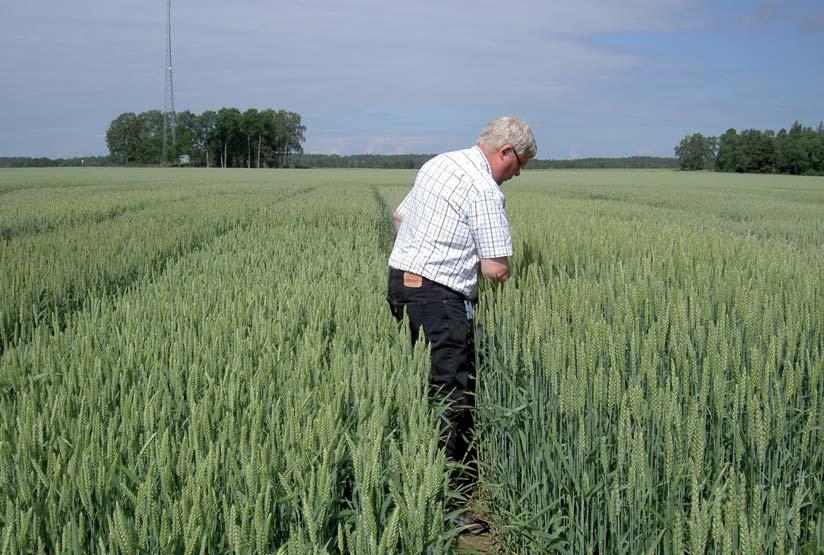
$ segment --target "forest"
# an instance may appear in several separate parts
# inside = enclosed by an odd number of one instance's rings
[[[805,126],[796,121],[788,130],[782,129],[777,133],[771,130],[747,129],[739,133],[732,127],[719,137],[705,136],[700,133],[685,136],[675,148],[675,153],[681,170],[712,170],[722,172],[753,173],[773,173],[797,175],[824,175],[824,126],[820,123],[817,129]]]

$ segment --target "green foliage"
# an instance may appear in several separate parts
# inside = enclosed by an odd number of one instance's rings
[[[179,155],[188,155],[190,165],[209,167],[215,165],[222,167],[284,167],[290,155],[302,152],[302,144],[305,139],[305,128],[298,113],[268,109],[260,111],[251,108],[242,114],[237,108],[224,108],[217,111],[207,111],[199,115],[186,110],[175,115],[175,130],[167,129],[167,139],[175,138],[167,153],[167,159],[163,160],[163,114],[156,110],[139,114],[129,113],[121,114],[110,123],[106,136],[111,158],[118,165],[178,165]]]
[[[415,349],[388,314],[380,291],[385,280],[385,254],[375,216],[380,212],[373,190],[250,183],[229,188],[192,182],[171,188],[179,200],[170,200],[144,182],[144,195],[156,204],[87,224],[80,213],[50,232],[21,234],[3,243],[2,253],[16,270],[9,281],[45,287],[55,301],[40,308],[42,319],[29,319],[27,307],[10,326],[26,330],[7,343],[0,364],[0,539],[7,542],[4,551],[89,552],[248,552],[439,553],[447,550],[443,506],[446,473],[444,455],[438,450],[437,419],[427,400],[428,354],[420,343]],[[119,188],[101,196],[102,212],[130,189]],[[29,297],[3,294],[2,303],[9,314]],[[27,192],[39,197],[38,188],[17,189],[19,203]],[[38,252],[53,252],[50,269]],[[30,262],[15,258],[28,249]]]
[[[795,122],[788,133],[784,128],[776,134],[770,130],[764,131],[749,129],[738,134],[735,129],[728,129],[718,140],[717,154],[714,158],[715,170],[723,172],[754,173],[786,173],[796,175],[824,175],[824,127],[820,123],[817,130],[807,127]],[[686,137],[676,148],[676,152],[682,161],[682,169],[697,169],[697,157],[693,154],[697,147],[690,146],[690,137]],[[707,156],[705,167],[713,157]]]
[[[333,171],[221,172],[148,169],[0,170],[0,250],[4,339],[0,375],[0,552],[443,553],[451,551],[446,462],[438,446],[437,414],[427,399],[428,353],[422,344],[410,347],[407,327],[395,323],[384,304],[388,214],[408,190],[415,172],[362,170]],[[621,170],[529,172],[505,187],[516,247],[513,279],[497,291],[484,287],[478,317],[481,499],[487,499],[496,536],[509,552],[812,552],[824,542],[824,401],[824,271],[821,179]]]
[[[121,114],[111,122],[106,132],[106,141],[110,152],[110,156],[115,163],[123,165],[140,161],[147,164],[147,161],[139,160],[138,155],[139,146],[143,138],[144,131],[140,126],[139,121],[135,113],[130,112]]]
[[[685,136],[675,149],[675,153],[679,161],[679,166],[681,170],[688,170],[692,171],[706,169],[713,169],[718,140],[714,137],[705,137],[699,132],[689,136]]]
[[[736,172],[737,144],[738,138],[736,130],[731,128],[726,131],[719,139],[719,145],[715,168],[717,171],[726,172]]]
[[[642,177],[583,187],[560,180],[508,194],[507,207],[516,237],[515,276],[503,289],[484,289],[478,313],[481,350],[479,417],[484,483],[489,484],[489,507],[501,516],[495,529],[512,552],[631,553],[776,552],[781,546],[794,552],[811,552],[823,543],[824,449],[820,427],[824,389],[824,293],[822,289],[824,229],[819,213],[824,191],[820,177],[797,180],[712,175],[677,179],[662,173],[650,180]]]
[[[762,132],[758,130],[751,129],[743,131],[738,137],[735,152],[736,158],[735,171],[743,173],[769,173],[773,171],[775,160],[775,146],[774,135],[772,131]]]

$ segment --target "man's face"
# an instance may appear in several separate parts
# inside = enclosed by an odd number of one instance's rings
[[[503,158],[505,162],[502,167],[501,184],[513,177],[520,175],[521,170],[525,167],[529,160],[529,158],[523,156],[519,153],[510,145],[504,145],[499,151],[500,156]]]

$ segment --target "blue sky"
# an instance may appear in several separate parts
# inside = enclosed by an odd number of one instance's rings
[[[823,0],[578,0],[574,2],[458,0],[399,2],[384,0],[266,2],[258,0],[172,0],[173,54],[176,109],[198,112],[223,107],[282,108],[300,113],[307,128],[306,152],[328,153],[434,153],[472,145],[482,125],[499,114],[521,115],[534,129],[541,158],[568,158],[592,156],[672,155],[674,145],[687,133],[721,134],[729,127],[779,130],[797,121],[814,126],[824,119],[824,11]],[[79,156],[106,153],[105,131],[110,121],[122,112],[139,112],[164,106],[165,0],[132,3],[122,0],[45,1],[0,3],[0,156]]]

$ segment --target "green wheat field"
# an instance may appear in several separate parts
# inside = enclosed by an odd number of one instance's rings
[[[0,169],[0,553],[448,553],[456,549],[447,462],[438,447],[438,409],[427,400],[428,355],[424,344],[410,346],[408,331],[394,322],[385,303],[386,261],[393,239],[390,213],[413,184],[414,171],[347,170]],[[495,547],[506,553],[820,553],[824,544],[824,178],[650,171],[529,171],[504,186],[514,241],[513,278],[500,290],[483,285],[476,323],[479,364],[477,425],[482,483],[470,503],[490,518]]]

